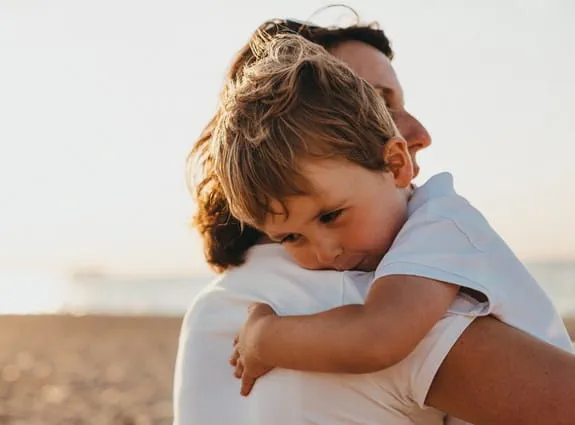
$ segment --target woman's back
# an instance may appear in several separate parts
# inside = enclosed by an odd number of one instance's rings
[[[245,399],[239,395],[239,381],[233,377],[233,369],[227,363],[232,351],[232,341],[245,319],[248,306],[255,301],[267,302],[281,314],[308,314],[345,304],[362,302],[371,281],[371,273],[314,272],[302,269],[290,260],[280,245],[260,245],[253,248],[245,264],[224,274],[207,287],[197,298],[187,314],[182,330],[175,383],[176,425],[261,424],[347,424],[355,422],[369,424],[442,424],[444,415],[435,409],[421,408],[428,388],[443,358],[472,319],[461,316],[453,316],[443,319],[413,353],[403,362],[393,367],[371,375],[342,375],[306,373],[284,370],[275,370],[258,381],[253,393]]]

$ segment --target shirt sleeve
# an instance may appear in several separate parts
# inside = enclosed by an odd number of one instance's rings
[[[449,314],[439,321],[419,344],[413,352],[401,362],[394,366],[393,377],[396,387],[400,392],[399,396],[415,404],[422,409],[425,405],[425,401],[431,385],[439,368],[447,355],[462,334],[473,321],[474,317],[470,316]]]
[[[471,296],[464,290],[448,312],[463,314],[486,315],[491,313],[495,299],[495,295],[490,284],[494,258],[492,254],[481,247],[476,239],[473,231],[468,231],[469,226],[445,217],[414,213],[400,232],[391,248],[376,268],[375,279],[390,275],[413,275],[458,285],[472,290],[482,296]]]

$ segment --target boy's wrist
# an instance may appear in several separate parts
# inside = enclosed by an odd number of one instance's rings
[[[276,326],[280,318],[272,309],[270,313],[261,315],[254,320],[252,324],[250,341],[251,340],[252,355],[260,362],[273,366],[269,360],[266,347],[275,345],[279,333]]]

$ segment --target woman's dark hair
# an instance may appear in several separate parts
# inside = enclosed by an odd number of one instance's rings
[[[221,272],[231,267],[241,265],[249,248],[256,244],[263,235],[257,230],[241,223],[231,215],[228,204],[218,181],[213,171],[209,150],[209,143],[214,125],[219,116],[217,111],[196,141],[187,159],[187,183],[196,203],[197,209],[191,224],[197,229],[202,237],[206,261],[216,272]],[[239,79],[245,66],[255,59],[251,41],[256,37],[272,37],[276,34],[290,32],[297,33],[309,40],[329,50],[346,41],[360,41],[372,46],[386,55],[390,59],[394,58],[389,39],[376,23],[368,24],[357,23],[346,27],[326,27],[285,19],[276,19],[264,22],[254,33],[247,44],[238,52],[227,74],[227,79]],[[201,172],[200,180],[194,186],[193,177],[196,170]]]

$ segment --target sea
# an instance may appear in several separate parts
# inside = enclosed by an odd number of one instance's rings
[[[184,276],[116,276],[99,273],[80,273],[69,275],[23,272],[0,272],[0,314],[67,314],[84,315],[88,314],[109,315],[145,315],[178,316],[183,315],[199,291],[216,276],[208,274]],[[575,262],[528,263],[527,267],[547,293],[563,316],[575,316]]]

